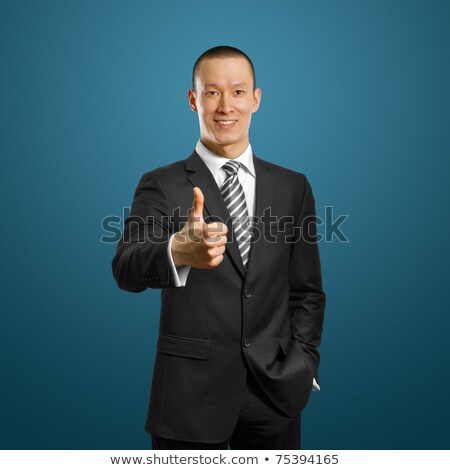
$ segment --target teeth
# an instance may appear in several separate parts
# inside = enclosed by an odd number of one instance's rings
[[[227,125],[234,123],[236,121],[232,120],[234,121],[217,121],[222,124]]]

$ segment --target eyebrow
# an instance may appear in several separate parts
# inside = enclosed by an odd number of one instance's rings
[[[242,87],[247,86],[247,84],[243,82],[239,82],[241,83],[235,83],[231,86],[233,87],[237,87],[238,86]],[[214,83],[210,83],[212,84],[205,84],[205,87],[219,87],[219,85]]]

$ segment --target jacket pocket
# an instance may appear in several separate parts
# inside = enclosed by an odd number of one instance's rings
[[[288,333],[277,338],[276,338],[284,355],[287,355],[291,345],[291,334],[290,332]]]
[[[160,333],[158,339],[157,350],[166,354],[205,360],[209,358],[211,347],[211,341],[204,339],[189,338],[176,336]]]

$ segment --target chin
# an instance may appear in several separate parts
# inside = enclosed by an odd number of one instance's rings
[[[226,144],[228,145],[237,143],[242,139],[238,136],[228,135],[224,134],[226,135],[216,135],[214,136],[217,143],[220,144]]]

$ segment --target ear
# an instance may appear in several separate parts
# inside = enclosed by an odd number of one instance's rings
[[[252,113],[256,112],[258,109],[260,104],[261,98],[261,90],[260,88],[256,88],[253,95],[253,100]]]
[[[195,91],[194,90],[190,88],[188,91],[188,98],[191,110],[194,112],[198,112],[196,101]]]

